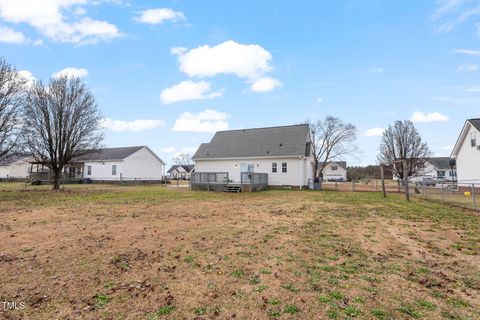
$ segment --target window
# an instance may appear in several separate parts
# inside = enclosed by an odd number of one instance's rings
[[[277,173],[277,164],[278,163],[274,162],[272,164],[272,173]]]
[[[332,171],[336,171],[337,170],[337,166],[336,165],[332,165],[331,168]]]
[[[475,147],[476,145],[476,134],[475,132],[471,132],[470,135],[471,143],[471,147]]]
[[[287,173],[287,162],[282,162],[282,173]]]
[[[116,175],[117,171],[117,165],[112,165],[112,175]]]
[[[92,167],[91,166],[87,166],[87,175],[91,175],[92,169]]]
[[[241,166],[241,172],[254,172],[254,164],[250,164],[242,163]]]
[[[437,176],[442,177],[446,176],[445,175],[445,171],[437,171]]]

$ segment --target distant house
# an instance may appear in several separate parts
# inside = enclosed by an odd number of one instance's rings
[[[195,174],[211,172],[228,172],[228,179],[233,183],[241,183],[241,173],[263,173],[268,174],[268,185],[277,186],[289,185],[290,186],[303,187],[308,185],[309,179],[313,179],[310,132],[308,124],[223,131],[216,132],[210,143],[202,143],[192,158],[195,162]]]
[[[156,155],[151,149],[146,146],[136,146],[132,147],[106,148],[90,151],[84,155],[76,158],[71,163],[64,167],[64,178],[74,180],[89,179],[93,181],[140,180],[147,181],[163,179],[165,162]],[[44,164],[35,162],[31,162],[31,168],[32,176],[41,176],[40,180],[44,180],[49,175]]]
[[[26,179],[30,172],[30,165],[31,157],[27,154],[16,154],[0,162],[0,180],[22,180]]]
[[[455,181],[457,180],[456,176],[457,172],[455,168],[451,166],[451,157],[431,157],[425,161],[424,167],[420,169],[418,173],[408,179],[413,182],[422,181],[423,178],[431,178],[439,182],[445,181],[448,182]],[[393,179],[398,180],[399,178],[394,175]]]
[[[346,181],[347,179],[347,163],[344,161],[332,161],[327,163],[324,169],[323,174],[323,180],[326,181]],[[319,164],[322,165],[323,163]]]
[[[465,184],[476,183],[480,185],[480,118],[468,119],[465,123],[462,129],[452,152],[451,157],[456,160],[457,174],[459,185]]]
[[[180,179],[189,180],[191,176],[191,173],[195,171],[194,170],[195,166],[193,165],[172,165],[170,169],[167,172],[170,178],[173,179]]]

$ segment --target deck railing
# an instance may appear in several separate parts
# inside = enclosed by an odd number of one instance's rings
[[[237,182],[230,180],[228,172],[196,172],[191,174],[191,180],[190,180],[192,189],[219,190],[223,190],[223,188],[229,185],[237,185],[242,187],[242,190],[257,191],[265,189],[268,185],[268,173],[263,173],[245,172],[241,173],[240,182]]]

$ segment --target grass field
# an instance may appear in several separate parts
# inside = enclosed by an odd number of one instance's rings
[[[160,186],[72,186],[60,192],[30,187],[26,192],[21,185],[0,184],[0,301],[25,302],[26,308],[14,311],[0,310],[0,319],[357,319],[480,319],[480,217],[478,212],[448,207],[418,199],[408,204],[399,194],[382,199],[379,193],[360,193],[281,190],[236,194],[192,192],[185,188],[168,188]]]

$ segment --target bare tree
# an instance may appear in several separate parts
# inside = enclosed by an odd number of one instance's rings
[[[188,153],[180,153],[171,160],[177,165],[189,165],[193,163],[192,156]]]
[[[100,128],[101,115],[98,110],[94,97],[86,86],[78,77],[62,77],[55,79],[51,79],[47,87],[40,82],[36,82],[29,92],[24,110],[24,119],[25,123],[24,136],[28,147],[36,161],[43,163],[53,172],[54,178],[53,189],[58,191],[62,169],[77,157],[83,155],[93,149],[98,149],[103,138]]]
[[[431,153],[426,143],[423,142],[420,135],[411,121],[406,120],[404,121],[397,121],[386,130],[383,134],[381,143],[379,147],[379,152],[378,159],[381,164],[392,166],[393,175],[403,180],[420,172],[424,166],[426,160],[430,157]],[[401,161],[406,160],[406,167],[405,172]]]
[[[312,144],[312,154],[314,159],[313,166],[314,175],[317,179],[321,177],[325,168],[329,161],[336,160],[346,155],[351,155],[358,151],[358,149],[354,142],[356,138],[357,131],[355,126],[349,123],[345,123],[339,118],[328,116],[322,121],[320,120],[316,123],[310,124]]]
[[[10,154],[14,152],[18,145],[20,126],[21,128],[20,110],[25,100],[25,92],[27,80],[19,74],[13,66],[5,61],[4,59],[0,58],[0,160],[5,158]]]

